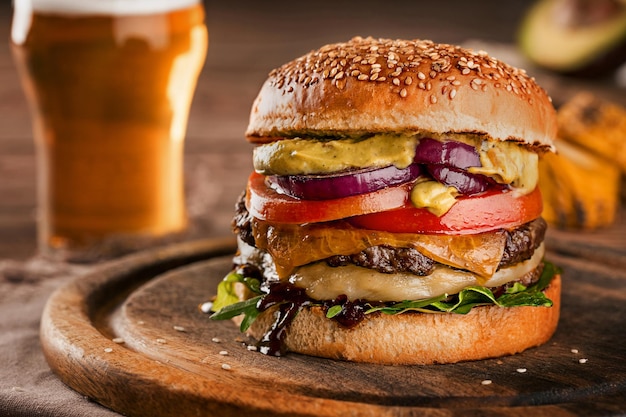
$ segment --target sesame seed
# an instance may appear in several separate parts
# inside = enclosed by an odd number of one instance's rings
[[[208,313],[212,311],[213,303],[214,302],[205,302],[200,305],[200,310],[204,313]],[[277,88],[282,89],[282,85],[281,85]]]
[[[452,99],[456,96],[457,91],[456,89],[452,89],[449,94],[449,98]]]
[[[113,349],[109,347],[107,348],[105,348],[104,351],[105,353],[109,353],[113,352]]]
[[[584,364],[588,362],[588,359],[586,358],[582,358],[577,361],[581,364]]]
[[[403,87],[400,91],[400,96],[404,98],[407,97],[408,93],[406,89],[404,88]]]
[[[433,104],[437,103],[437,97],[435,95],[431,95],[430,98],[430,102]]]
[[[225,370],[231,370],[232,368],[229,364],[223,363],[221,366],[222,369]]]
[[[214,337],[210,340],[214,343],[219,343],[222,341],[219,338],[215,337]]]
[[[246,348],[248,351],[256,351],[258,350],[257,346],[253,345],[247,345]]]
[[[187,330],[184,327],[180,326],[173,326],[173,329],[179,332],[184,332]]]
[[[401,83],[399,79],[398,78],[394,78],[392,81],[393,84],[397,86],[399,86]]]
[[[579,354],[579,350],[577,349],[571,349],[571,353],[577,354],[578,352]]]
[[[484,385],[488,385],[492,384],[492,380],[487,379],[480,382],[482,383],[480,384]]]
[[[527,372],[527,369],[525,368],[518,368],[516,371],[519,373],[523,373]]]
[[[423,90],[426,90],[426,86],[424,82],[419,82],[418,85],[419,88]]]
[[[228,352],[225,350],[223,350],[219,352],[219,355],[226,356],[228,355]]]
[[[161,344],[165,344],[168,342],[165,339],[161,338],[157,338],[156,341],[156,343]]]
[[[125,343],[124,339],[119,337],[115,337],[117,338],[113,338],[112,341],[113,342],[117,344],[121,344]]]
[[[331,79],[331,83],[339,89],[345,88],[345,83],[335,81],[350,78],[382,84],[385,80],[399,87],[403,84],[411,85],[415,78],[425,83],[418,88],[429,90],[428,78],[447,80],[453,86],[457,87],[464,84],[459,79],[460,74],[466,76],[473,72],[477,77],[502,82],[499,86],[527,100],[538,91],[547,100],[547,95],[524,70],[514,68],[489,56],[483,52],[473,52],[457,46],[436,43],[425,40],[400,40],[355,37],[346,42],[326,45],[271,71],[269,80],[272,86],[281,90],[283,94],[293,92],[297,88],[306,88]],[[470,82],[470,89],[486,91],[488,85]],[[394,80],[407,70],[414,73],[398,81]],[[459,73],[449,73],[453,67],[457,69]],[[450,95],[451,90],[447,89],[443,94]]]

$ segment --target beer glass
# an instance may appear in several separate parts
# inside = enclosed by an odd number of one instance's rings
[[[37,157],[38,220],[39,250],[56,258],[87,261],[114,256],[184,232],[187,222],[185,207],[183,169],[183,148],[190,105],[198,77],[205,60],[208,42],[203,6],[199,0],[14,0],[14,13],[11,31],[11,47],[32,114],[32,125]]]

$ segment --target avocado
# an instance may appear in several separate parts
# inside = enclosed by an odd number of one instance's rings
[[[521,23],[518,40],[521,50],[531,61],[539,66],[564,74],[594,77],[607,75],[626,61],[626,3],[616,0],[540,0],[531,7]]]

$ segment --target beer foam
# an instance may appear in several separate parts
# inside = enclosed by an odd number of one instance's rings
[[[162,13],[185,8],[200,3],[200,0],[14,0],[15,8],[19,7],[19,3],[30,3],[31,10],[42,12],[83,15],[88,14],[99,14],[120,15]]]

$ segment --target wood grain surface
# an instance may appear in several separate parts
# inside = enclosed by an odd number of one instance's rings
[[[70,387],[110,408],[128,416],[257,415],[358,415],[397,416],[414,415],[445,416],[474,414],[512,416],[593,416],[620,415],[626,412],[626,272],[607,266],[549,252],[549,258],[564,268],[562,317],[556,335],[545,345],[505,358],[448,365],[422,366],[386,366],[351,363],[289,354],[279,359],[248,350],[246,341],[231,322],[213,322],[198,307],[214,294],[216,284],[229,269],[234,242],[225,239],[192,242],[131,256],[62,287],[50,298],[43,315],[41,331],[43,350],[53,370]]]

